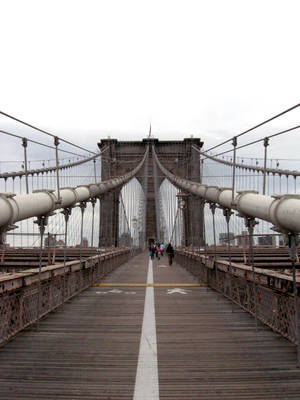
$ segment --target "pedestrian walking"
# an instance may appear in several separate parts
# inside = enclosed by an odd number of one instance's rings
[[[172,265],[173,260],[174,256],[174,250],[171,244],[172,243],[169,243],[166,249],[166,251],[168,258],[169,265]]]
[[[155,244],[151,244],[149,247],[149,255],[151,259],[152,260],[153,260],[155,255],[156,249],[154,245]]]
[[[161,256],[165,255],[164,254],[164,252],[165,248],[164,243],[161,243],[160,247],[161,251]]]
[[[157,257],[159,261],[160,259],[161,253],[161,249],[159,246],[157,249]]]
[[[156,257],[159,258],[158,249],[160,249],[160,244],[158,243],[156,243]]]

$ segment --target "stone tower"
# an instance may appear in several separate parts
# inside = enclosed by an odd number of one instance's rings
[[[102,155],[101,178],[105,180],[124,174],[136,167],[141,160],[148,145],[149,147],[148,170],[146,225],[146,236],[147,240],[157,238],[156,221],[155,188],[154,181],[152,146],[153,145],[157,155],[164,166],[170,171],[176,175],[196,182],[200,182],[200,168],[199,153],[193,147],[201,149],[203,142],[198,138],[189,138],[182,141],[160,141],[157,139],[148,138],[141,141],[119,141],[115,139],[102,139],[98,146],[101,151],[107,148]],[[118,246],[119,214],[119,197],[120,189],[116,189],[104,195],[101,199],[101,209],[100,213],[101,222],[99,238],[99,246]],[[199,245],[203,245],[203,206],[200,199],[194,197],[190,194],[187,198],[187,204],[184,221],[185,229],[185,241],[187,245],[192,244]],[[145,169],[141,169],[136,177],[142,184],[144,177]],[[164,179],[162,174],[158,169],[158,186]]]

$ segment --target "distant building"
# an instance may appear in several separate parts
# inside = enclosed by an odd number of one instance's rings
[[[54,236],[50,235],[51,236],[48,236],[45,238],[44,243],[45,247],[54,247],[56,244],[56,240]]]
[[[273,246],[274,244],[274,239],[276,238],[270,235],[266,235],[264,236],[258,236],[258,245],[263,246]]]
[[[63,247],[65,243],[64,242],[62,239],[58,240],[56,239],[56,235],[51,235],[53,234],[46,236],[44,242],[45,247],[55,247],[53,246],[59,247]]]

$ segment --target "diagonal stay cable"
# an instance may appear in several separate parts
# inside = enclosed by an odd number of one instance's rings
[[[35,126],[17,118],[13,116],[2,111],[0,111],[0,114],[15,121],[27,126],[33,129],[45,134],[54,138],[58,137],[58,136],[48,132]],[[88,150],[80,146],[74,144],[66,140],[59,137],[59,139],[63,142],[75,147],[93,154],[97,154],[95,152]]]
[[[295,109],[300,106],[300,103],[297,104],[268,119],[258,124],[251,128],[244,131],[237,135],[235,135],[236,138],[240,137],[249,132],[277,118]],[[227,143],[231,141],[233,139],[231,138],[223,142],[204,151],[206,151],[206,152],[210,151]]]
[[[273,134],[265,137],[269,139],[292,131],[300,128],[300,125],[296,125],[298,126],[295,126]],[[247,143],[243,145],[239,146],[236,147],[236,150],[255,144],[262,142],[266,139],[265,138],[261,138],[251,142]],[[215,157],[219,156],[233,151],[233,149],[231,149],[217,154],[212,157]],[[203,152],[201,151],[197,148],[193,146],[193,150],[194,149],[205,156],[207,158],[209,158],[207,154],[206,155],[207,151]]]
[[[57,150],[63,152],[76,156],[83,157],[83,159],[74,162],[60,165],[57,167],[40,168],[31,170],[28,171],[28,174],[40,173],[47,172],[56,171],[57,169],[61,169],[70,168],[75,166],[80,165],[95,159],[107,150],[108,146],[107,146],[98,153],[96,153],[92,156],[88,157],[61,149]],[[19,176],[20,177],[27,173],[20,171],[18,172],[7,172],[0,174],[0,178],[6,178]],[[55,147],[47,145],[46,144],[29,139],[26,140],[35,144],[37,144],[51,149],[55,149]],[[17,138],[23,139],[21,136],[8,132],[0,130],[0,134],[1,133]]]
[[[44,147],[45,147],[56,150],[54,146],[47,145],[43,143],[30,139],[27,138],[27,141],[32,143],[40,145]],[[6,135],[17,138],[22,139],[23,139],[23,137],[19,135],[9,132],[2,130],[0,130],[0,133],[6,134]],[[57,150],[59,151],[73,155],[82,157],[86,157],[84,155],[71,152],[66,150],[60,149]],[[95,154],[97,153],[92,153]]]

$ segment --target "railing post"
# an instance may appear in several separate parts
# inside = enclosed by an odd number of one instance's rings
[[[83,224],[84,212],[86,208],[86,202],[82,201],[79,206],[81,210],[81,229],[80,246],[80,263],[82,267],[82,254],[83,236]]]
[[[206,267],[206,263],[208,259],[207,250],[206,232],[205,217],[203,217],[203,231],[204,245],[204,249],[205,263],[204,263],[206,270],[206,279],[207,289],[208,291],[209,282],[209,268]],[[205,215],[205,200],[202,200],[203,216]]]
[[[250,256],[252,269],[253,279],[253,285],[252,283],[253,291],[254,303],[255,319],[256,331],[258,331],[258,327],[257,306],[257,296],[256,292],[255,275],[254,259],[253,244],[253,234],[255,225],[258,224],[253,217],[246,217],[245,220],[245,224],[248,230],[249,236],[249,242]]]
[[[64,245],[64,266],[63,281],[62,306],[64,309],[65,295],[65,278],[66,260],[66,252],[68,236],[68,224],[69,218],[71,214],[72,209],[70,208],[65,208],[62,212],[63,216],[64,215],[65,222],[65,226]]]
[[[216,204],[214,203],[210,203],[209,205],[212,213],[213,221],[213,230],[214,248],[214,264],[215,270],[216,286],[217,291],[218,289],[218,276],[216,258],[216,237],[215,220],[215,216]]]
[[[233,301],[232,288],[232,267],[231,250],[230,235],[229,226],[231,215],[234,213],[229,209],[224,209],[223,212],[224,215],[226,220],[227,228],[227,243],[229,262],[229,267],[230,285],[230,297]]]
[[[48,217],[46,216],[39,216],[35,222],[38,224],[40,232],[40,245],[39,260],[39,264],[38,285],[38,290],[37,311],[37,329],[39,329],[40,309],[41,288],[41,271],[42,265],[43,245],[43,239],[45,230],[45,226],[46,226],[48,221]]]

